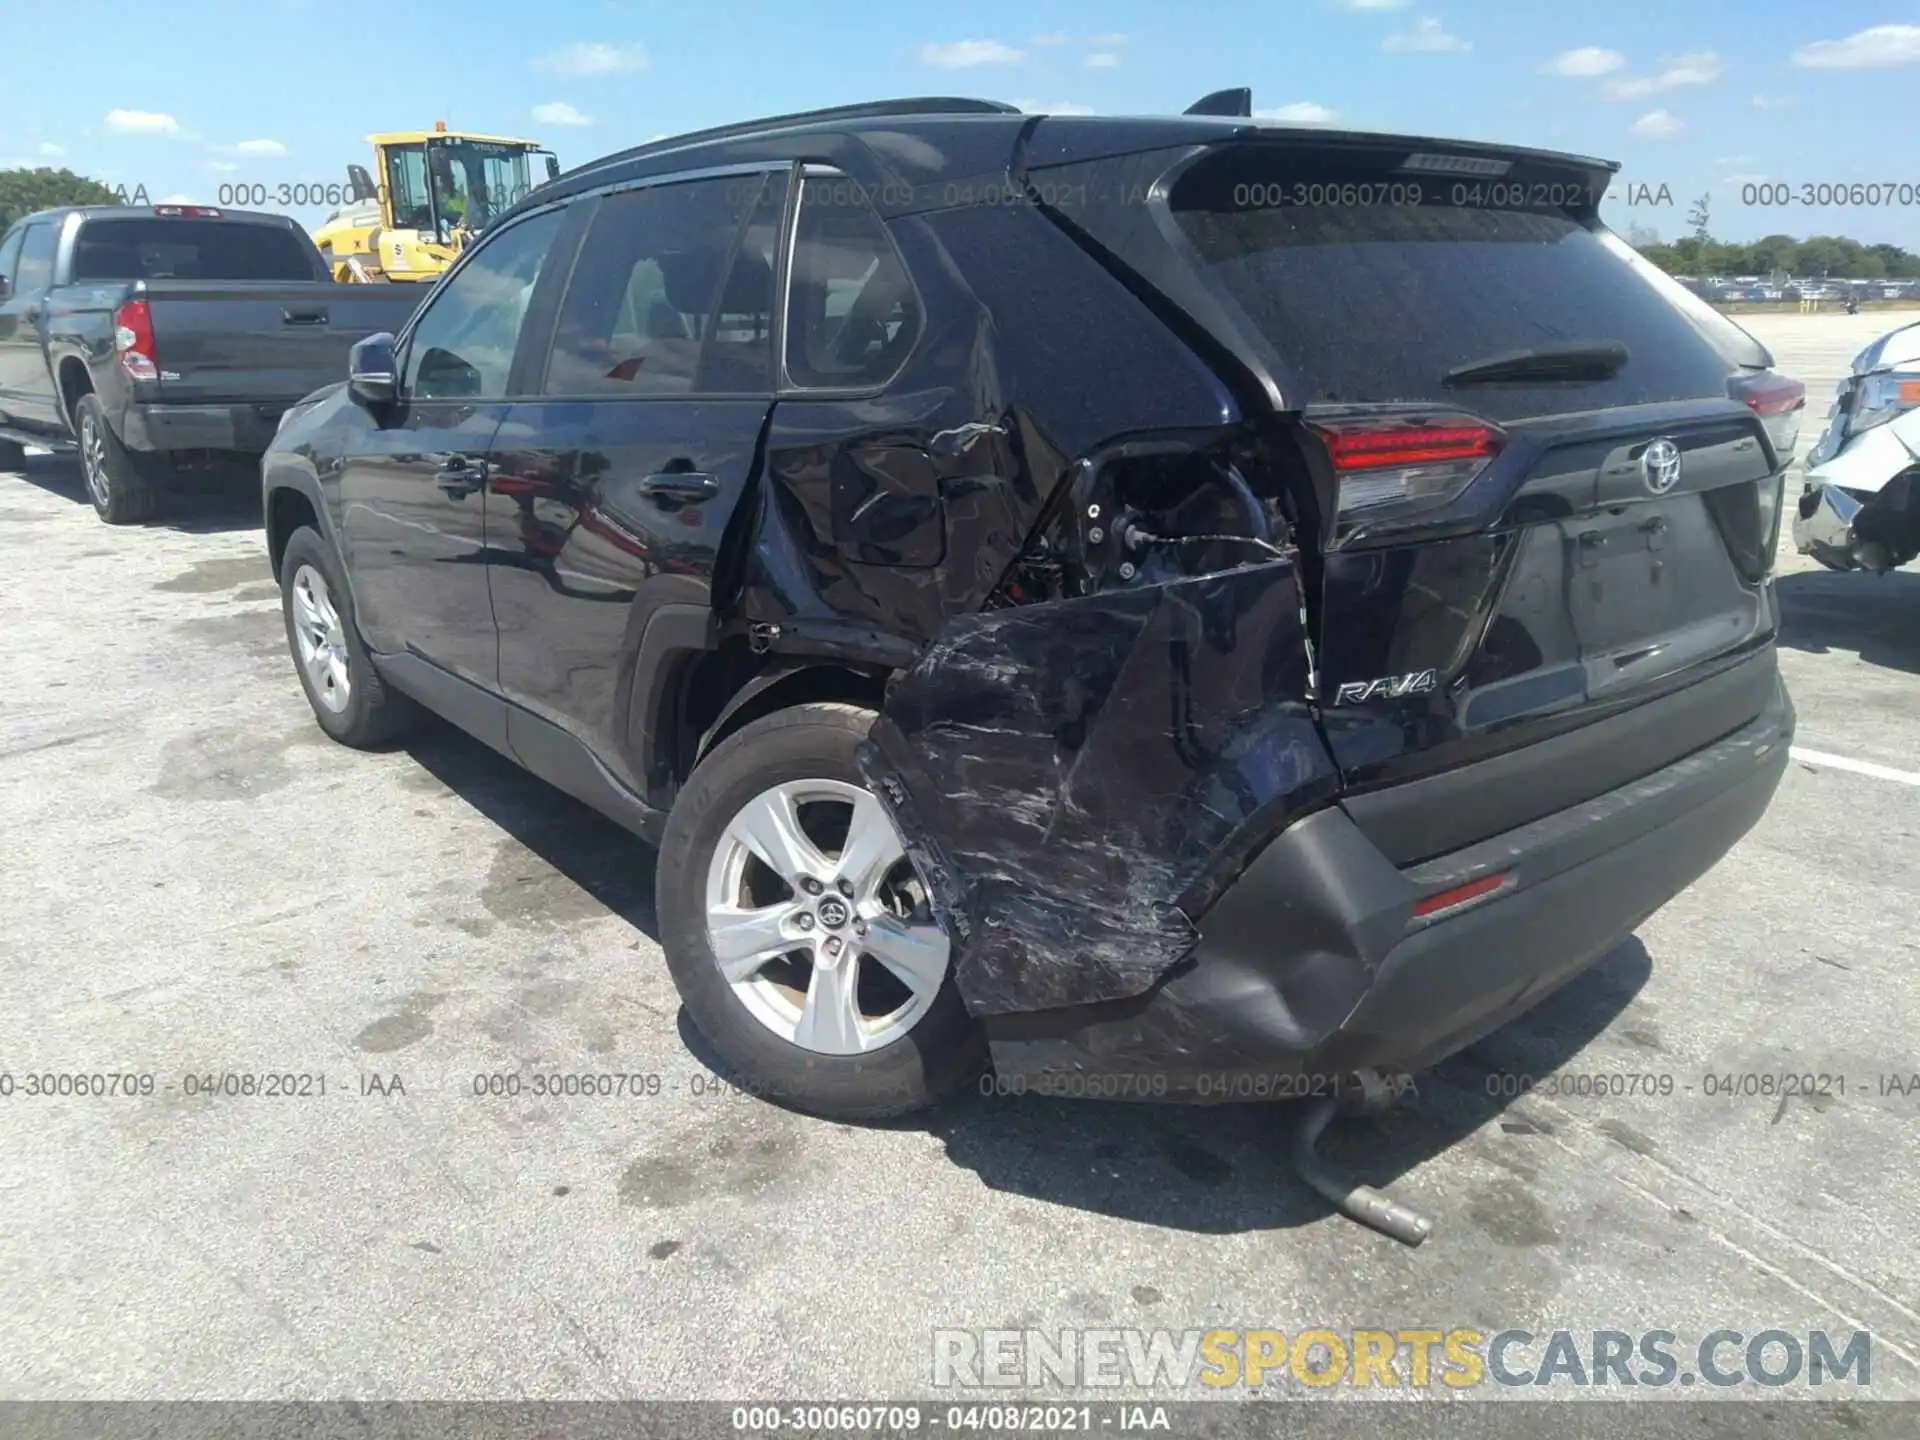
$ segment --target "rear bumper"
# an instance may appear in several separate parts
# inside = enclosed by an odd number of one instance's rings
[[[1311,1094],[1362,1067],[1402,1072],[1432,1064],[1517,1016],[1615,947],[1651,914],[1711,867],[1764,814],[1786,765],[1795,716],[1776,674],[1766,708],[1744,727],[1647,776],[1484,841],[1402,870],[1389,861],[1341,808],[1324,809],[1290,826],[1261,851],[1203,918],[1193,956],[1170,979],[1137,1000],[990,1019],[988,1033],[999,1081],[1067,1094],[1218,1102]],[[1419,900],[1496,874],[1507,877],[1502,889],[1440,918],[1415,918]]]
[[[143,452],[213,450],[262,455],[270,446],[282,415],[298,401],[210,405],[137,404],[130,406],[124,414],[122,440],[128,448]]]

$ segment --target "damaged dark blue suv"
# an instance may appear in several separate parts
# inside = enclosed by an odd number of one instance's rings
[[[1763,814],[1787,760],[1793,713],[1776,670],[1772,553],[1800,395],[1757,342],[1645,263],[1597,219],[1610,163],[1506,146],[1263,125],[1236,113],[1136,119],[1030,116],[984,102],[926,99],[784,117],[658,142],[560,176],[488,229],[400,334],[362,342],[347,380],[289,413],[263,466],[269,544],[299,676],[324,730],[351,746],[391,740],[425,707],[657,843],[660,938],[691,1018],[746,1085],[820,1114],[870,1118],[931,1101],[991,1060],[1002,1077],[1073,1076],[1073,1093],[1214,1100],[1305,1091],[1313,1077],[1413,1070],[1499,1026],[1595,960],[1714,863]]]

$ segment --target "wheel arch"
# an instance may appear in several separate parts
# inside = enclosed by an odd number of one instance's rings
[[[77,434],[77,409],[79,401],[85,395],[96,391],[92,377],[84,360],[78,355],[68,354],[59,361],[56,373],[57,390],[64,415],[70,428]]]
[[[312,527],[332,546],[333,538],[317,489],[306,476],[277,472],[267,477],[264,488],[263,520],[272,574],[278,579],[288,540],[303,525]]]

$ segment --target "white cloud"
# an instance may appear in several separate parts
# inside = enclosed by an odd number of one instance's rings
[[[47,158],[58,158],[66,154],[66,148],[56,143],[42,141],[37,147],[37,152],[39,156]]]
[[[1013,102],[1018,109],[1029,114],[1040,114],[1061,116],[1090,115],[1097,113],[1093,107],[1066,100],[1045,102],[1029,99],[1021,99]]]
[[[1755,95],[1752,101],[1753,109],[1764,111],[1776,111],[1792,108],[1794,101],[1783,97],[1772,97],[1764,95]]]
[[[1668,138],[1681,132],[1684,128],[1683,123],[1670,112],[1664,109],[1657,109],[1642,116],[1631,126],[1631,131],[1635,136],[1652,139]]]
[[[1087,68],[1101,69],[1118,67],[1121,63],[1121,59],[1118,54],[1111,52],[1096,52],[1088,55],[1084,62]]]
[[[1016,63],[1023,58],[1023,52],[997,41],[987,40],[969,40],[957,42],[925,44],[920,48],[919,59],[924,65],[944,69],[963,69],[989,65],[1004,65]]]
[[[1794,51],[1791,58],[1793,65],[1812,68],[1884,68],[1920,62],[1920,25],[1889,24],[1869,27],[1842,39],[1813,42]]]
[[[1343,8],[1356,11],[1379,11],[1403,8],[1412,0],[1338,0]]]
[[[1721,75],[1721,61],[1714,51],[1699,51],[1662,59],[1660,70],[1655,75],[1646,77],[1624,77],[1610,82],[1606,88],[1609,97],[1618,100],[1638,99],[1681,87],[1714,83]]]
[[[1382,43],[1382,50],[1397,52],[1461,53],[1472,50],[1471,43],[1447,31],[1440,20],[1430,17],[1419,20],[1412,29],[1390,34]]]
[[[180,193],[175,193],[153,202],[158,205],[192,205],[198,203],[190,196]]]
[[[230,161],[215,160],[206,162],[205,169],[217,173],[233,173],[240,169],[239,165]]]
[[[1296,102],[1281,106],[1254,110],[1255,118],[1271,120],[1294,124],[1329,124],[1337,119],[1337,112],[1330,108],[1313,102]]]
[[[567,102],[549,102],[536,105],[532,108],[531,114],[534,120],[540,124],[558,126],[586,126],[592,124],[592,119]]]
[[[1770,178],[1764,173],[1749,172],[1729,174],[1721,177],[1718,183],[1723,186],[1730,187],[1764,183]]]
[[[148,134],[177,135],[180,131],[180,125],[172,116],[158,112],[150,112],[121,109],[114,109],[108,112],[105,122],[110,131],[123,134]]]
[[[1593,45],[1567,50],[1539,67],[1542,73],[1578,78],[1587,78],[1609,74],[1622,68],[1625,63],[1625,55],[1615,50]]]
[[[638,44],[618,45],[602,42],[580,42],[535,59],[533,63],[536,68],[563,75],[576,76],[602,75],[641,70],[648,67],[650,59],[644,47]]]
[[[250,139],[239,142],[234,148],[235,153],[246,156],[269,157],[285,156],[288,148],[280,142],[270,139]]]

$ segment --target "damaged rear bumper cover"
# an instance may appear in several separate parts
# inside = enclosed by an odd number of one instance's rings
[[[1740,729],[1645,777],[1471,846],[1403,869],[1390,862],[1338,804],[1319,808],[1280,831],[1197,920],[1195,940],[1183,960],[1145,993],[1124,999],[983,1016],[1000,1078],[1080,1076],[1066,1093],[1214,1102],[1297,1096],[1366,1068],[1405,1073],[1438,1062],[1523,1012],[1614,948],[1652,914],[1712,866],[1764,814],[1786,765],[1795,715],[1776,674],[1764,710]],[[1500,884],[1452,909],[1423,917],[1420,905],[1495,878]]]

